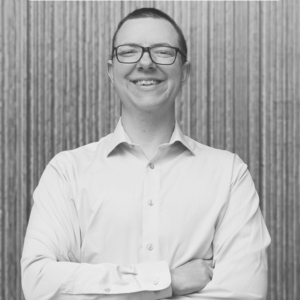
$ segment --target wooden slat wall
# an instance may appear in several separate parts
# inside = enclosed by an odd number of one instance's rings
[[[192,76],[177,100],[176,109],[177,117],[185,133],[203,143],[235,152],[248,164],[261,199],[261,207],[272,238],[272,244],[269,250],[269,300],[299,299],[300,281],[300,123],[300,0],[286,0],[278,2],[188,2],[143,1],[139,2],[31,2],[20,0],[1,0],[0,5],[0,179],[0,285],[0,300],[23,300],[20,282],[20,260],[24,236],[31,206],[31,196],[46,165],[56,153],[94,141],[113,131],[121,111],[120,105],[106,74],[106,63],[111,51],[111,38],[119,20],[137,7],[154,6],[170,14],[182,28],[187,40],[192,68]]]

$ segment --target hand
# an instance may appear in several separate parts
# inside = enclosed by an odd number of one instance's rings
[[[213,260],[194,259],[196,260],[191,261],[172,270],[171,271],[171,282],[173,295],[184,295],[202,290],[206,285],[210,282],[213,275],[213,269],[211,266]]]
[[[68,259],[66,258],[62,255],[58,255],[57,257],[57,261],[60,262],[73,262],[77,263],[79,262],[76,258],[74,254],[72,252],[68,252]]]

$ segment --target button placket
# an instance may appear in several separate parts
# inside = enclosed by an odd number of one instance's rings
[[[158,251],[159,247],[158,242],[158,229],[157,231],[158,223],[158,207],[155,205],[159,190],[160,176],[159,168],[155,168],[153,163],[148,163],[145,170],[145,176],[143,200],[143,261],[148,262],[157,260]]]

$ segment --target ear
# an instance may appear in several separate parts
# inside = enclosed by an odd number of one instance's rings
[[[182,82],[181,86],[183,87],[187,82],[190,75],[191,67],[191,65],[189,61],[186,61],[183,66],[182,72],[183,76],[182,78]]]
[[[108,60],[107,67],[107,72],[110,79],[113,85],[114,85],[114,81],[113,70],[113,64],[112,60]]]

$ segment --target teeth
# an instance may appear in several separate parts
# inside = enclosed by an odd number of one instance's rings
[[[136,85],[141,85],[146,86],[153,85],[157,85],[159,82],[155,80],[143,80],[135,82]]]

